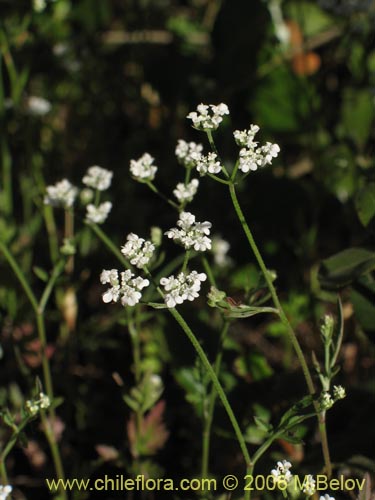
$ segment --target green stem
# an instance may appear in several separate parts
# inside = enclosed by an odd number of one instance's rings
[[[218,182],[226,185],[230,185],[230,181],[229,181],[222,179],[219,177],[213,174],[208,173],[207,175],[211,178]]]
[[[52,379],[49,362],[46,351],[47,345],[44,318],[44,308],[47,302],[49,293],[47,289],[46,296],[42,297],[41,301],[38,303],[37,299],[25,277],[23,272],[10,252],[4,243],[0,239],[0,248],[19,281],[27,296],[34,311],[37,327],[38,335],[41,346],[43,375],[46,392],[51,402],[53,402],[54,398]],[[54,463],[57,478],[64,478],[63,469],[59,450],[53,433],[49,432],[49,427],[44,426],[46,437],[50,447]],[[53,422],[56,416],[54,410],[51,406],[48,410],[48,414],[51,422]],[[67,493],[61,489],[62,499],[67,500]],[[39,305],[42,304],[42,309]]]
[[[204,269],[208,277],[210,284],[216,288],[217,288],[216,282],[210,265],[206,257],[202,254],[201,259]]]
[[[185,273],[187,268],[190,256],[190,251],[188,250],[186,250],[184,259],[182,267],[181,272]]]
[[[253,237],[250,229],[246,221],[238,200],[235,189],[235,187],[232,183],[229,188],[232,201],[234,207],[238,218],[241,224],[253,252],[266,281],[268,287],[274,304],[279,313],[280,318],[283,324],[286,328],[291,342],[295,350],[303,371],[308,389],[311,395],[315,394],[315,389],[310,372],[303,353],[296,336],[282,307],[275,288],[272,281],[270,274],[267,269]]]
[[[198,340],[179,312],[174,308],[167,309],[180,326],[192,344],[198,355],[203,365],[210,377],[213,385],[217,393],[220,398],[230,420],[243,455],[245,462],[247,468],[251,465],[251,460],[244,437],[238,423],[230,404],[218,378],[207,357]]]
[[[246,221],[237,197],[234,184],[232,183],[229,188],[232,201],[234,207],[238,218],[241,224],[255,257],[267,283],[274,304],[279,313],[280,319],[283,324],[286,328],[290,340],[293,346],[301,366],[310,395],[315,395],[315,387],[307,364],[304,355],[294,331],[281,305],[270,275],[267,269],[253,237],[250,229]],[[319,424],[319,430],[321,438],[321,443],[326,470],[328,475],[332,470],[325,422],[321,422],[318,405],[314,401],[314,406],[317,416]]]
[[[217,148],[213,138],[212,131],[208,130],[206,130],[207,136],[211,147],[213,151],[217,156],[222,166],[222,169],[226,177],[229,178],[229,175],[227,170],[220,158],[220,156]]]
[[[65,230],[64,235],[67,240],[72,240],[74,236],[74,213],[72,209],[66,207],[65,212]],[[74,269],[74,255],[70,255],[68,258],[66,265],[66,270],[67,274],[72,274]]]
[[[55,266],[51,274],[50,278],[39,302],[39,310],[43,313],[45,309],[48,301],[53,290],[55,284],[58,278],[61,274],[64,268],[65,263],[64,260],[60,260]]]
[[[151,190],[155,193],[162,199],[165,201],[175,209],[179,211],[179,205],[174,202],[174,201],[170,199],[165,195],[159,191],[157,187],[150,181],[146,183]]]
[[[209,455],[211,436],[211,430],[217,395],[216,387],[212,387],[211,393],[209,397],[208,408],[203,431],[202,450],[201,478],[208,478]],[[229,328],[229,322],[225,321],[220,337],[219,345],[214,367],[214,371],[218,379],[220,371],[223,353],[223,347]]]
[[[87,224],[105,245],[117,258],[124,267],[128,269],[132,269],[130,265],[116,246],[111,240],[97,224],[87,223]]]
[[[30,419],[26,418],[20,425],[13,433],[10,438],[0,455],[0,470],[1,480],[4,486],[5,485],[9,484],[6,468],[6,459],[9,454],[13,448],[19,436],[22,431],[26,426]]]

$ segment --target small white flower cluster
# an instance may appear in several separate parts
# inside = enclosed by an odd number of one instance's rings
[[[86,216],[86,221],[90,223],[100,224],[104,223],[108,216],[112,208],[112,203],[108,201],[100,204],[101,205],[96,206],[92,204],[88,204],[86,208],[87,211]]]
[[[134,278],[135,274],[128,270],[120,273],[120,279],[119,276],[118,270],[114,269],[110,270],[103,270],[100,277],[101,284],[110,284],[111,286],[102,296],[104,303],[116,302],[120,299],[123,306],[133,306],[139,303],[142,295],[140,291],[149,285],[149,280],[138,277]]]
[[[154,159],[149,153],[145,153],[137,160],[132,159],[130,163],[130,169],[131,173],[135,179],[141,182],[145,182],[153,180],[158,169],[156,165],[153,165]]]
[[[0,500],[6,500],[12,491],[12,489],[13,489],[11,485],[0,485]]]
[[[303,484],[303,494],[304,492],[307,496],[311,496],[315,493],[316,489],[316,482],[312,475],[310,474],[306,476],[305,477]]]
[[[96,165],[88,168],[86,174],[82,180],[83,184],[94,189],[101,191],[107,190],[110,186],[112,181],[113,172]]]
[[[26,409],[28,413],[32,416],[34,416],[42,409],[47,409],[50,405],[50,400],[48,396],[42,392],[40,392],[39,395],[39,399],[27,400],[25,404]]]
[[[334,386],[333,389],[333,399],[331,394],[327,391],[323,392],[320,397],[319,399],[319,403],[321,411],[329,410],[337,400],[343,399],[346,397],[346,393],[345,388],[340,385],[341,386]]]
[[[196,221],[194,215],[188,212],[181,212],[179,219],[177,223],[178,228],[172,228],[165,233],[169,238],[180,243],[186,249],[194,248],[197,251],[206,251],[207,249],[211,249],[211,239],[208,237],[210,233],[211,223],[206,221],[202,223]]]
[[[203,145],[192,142],[187,142],[183,140],[178,140],[178,143],[176,147],[175,152],[177,158],[180,163],[187,168],[193,168],[196,164],[196,160],[200,157],[203,150]]]
[[[174,195],[178,201],[187,203],[192,201],[198,189],[199,183],[198,179],[192,179],[189,183],[185,184],[186,183],[178,183],[176,187],[173,192]]]
[[[220,162],[217,158],[217,154],[213,152],[209,152],[207,156],[200,155],[197,159],[196,163],[196,167],[201,176],[202,176],[208,173],[213,174],[217,174],[221,172],[222,166]]]
[[[52,108],[52,107],[51,103],[47,100],[41,97],[37,96],[29,96],[27,99],[26,104],[27,110],[30,115],[37,116],[43,116],[49,113]]]
[[[346,392],[344,387],[340,385],[341,386],[333,386],[333,395],[335,400],[344,399],[346,396]]]
[[[290,471],[290,467],[291,469],[292,465],[289,461],[283,460],[282,462],[278,461],[275,469],[271,470],[271,474],[276,484],[279,483],[288,483],[291,481],[292,477],[292,473]]]
[[[335,498],[330,496],[329,494],[325,494],[324,496],[320,496],[320,499],[318,500],[335,500]]]
[[[72,207],[75,201],[76,197],[78,193],[78,189],[70,183],[67,179],[63,179],[55,184],[56,185],[47,186],[46,190],[47,192],[44,199],[44,204],[60,207],[68,208]]]
[[[164,287],[165,293],[165,302],[168,308],[172,308],[182,303],[187,300],[192,301],[199,296],[199,292],[201,287],[201,282],[204,282],[207,278],[206,273],[198,273],[196,270],[187,275],[181,272],[176,278],[173,275],[167,278],[162,278],[159,283]]]
[[[121,252],[126,258],[130,260],[130,263],[138,268],[142,268],[147,265],[152,257],[155,250],[155,246],[149,241],[147,241],[133,233],[130,233],[127,237],[127,241],[123,247],[121,248]]]
[[[251,125],[249,130],[242,130],[244,131],[236,130],[233,134],[237,144],[241,147],[239,155],[239,168],[242,172],[247,173],[250,171],[254,171],[261,167],[271,164],[273,158],[277,157],[280,151],[280,147],[276,144],[268,142],[264,145],[258,148],[258,142],[254,141],[255,136],[259,129],[258,125]]]
[[[225,240],[218,236],[214,236],[212,239],[212,251],[214,258],[214,262],[220,267],[224,267],[230,265],[231,260],[227,255],[230,248],[229,242]]]
[[[189,113],[187,116],[188,119],[192,120],[193,127],[199,130],[206,131],[216,130],[222,121],[224,115],[229,115],[229,110],[227,104],[221,103],[218,105],[207,105],[202,103],[197,106],[196,111]]]

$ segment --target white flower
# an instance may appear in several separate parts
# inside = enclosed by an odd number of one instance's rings
[[[329,392],[323,392],[320,397],[320,399],[319,401],[321,410],[324,411],[329,409],[333,406],[334,402]]]
[[[196,163],[196,167],[198,171],[203,177],[207,172],[211,174],[216,174],[220,173],[222,169],[222,165],[220,163],[217,159],[217,153],[210,152],[207,156],[200,155],[197,159]]]
[[[324,496],[320,496],[320,500],[335,500],[335,498],[330,496],[331,495],[325,494]]]
[[[148,264],[154,253],[155,247],[150,241],[147,241],[133,233],[130,233],[127,237],[127,241],[121,249],[122,254],[129,259],[131,264],[139,268],[142,268]]]
[[[192,142],[187,143],[187,142],[183,140],[179,140],[175,150],[175,153],[179,162],[187,168],[192,168],[196,165],[196,160],[200,157],[203,150],[203,145]]]
[[[290,470],[292,466],[290,462],[285,460],[281,461],[278,461],[275,469],[271,470],[271,474],[273,478],[276,483],[281,482],[279,483],[284,482],[289,483],[292,477]]]
[[[26,104],[27,110],[31,115],[38,116],[43,116],[47,114],[51,109],[52,107],[51,103],[47,100],[41,97],[37,96],[29,96],[27,99]]]
[[[63,179],[63,180],[56,183],[55,185],[49,186],[48,185],[46,189],[47,193],[44,199],[44,203],[49,205],[56,206],[61,206],[65,208],[69,208],[73,205],[75,200],[78,193],[78,189],[71,184],[67,179]]]
[[[112,180],[113,172],[99,166],[92,166],[88,168],[85,176],[83,177],[82,182],[89,187],[96,189],[100,191],[103,191],[109,188]]]
[[[135,275],[129,270],[120,273],[120,278],[117,269],[113,269],[111,270],[103,270],[100,277],[101,283],[106,284],[108,283],[112,286],[103,294],[102,298],[104,303],[116,302],[120,299],[123,306],[135,306],[140,300],[142,295],[140,291],[149,285],[149,280],[138,277],[134,277]]]
[[[216,130],[223,119],[223,116],[229,114],[229,110],[227,104],[222,103],[218,105],[211,105],[199,104],[196,111],[188,114],[187,117],[188,119],[192,120],[194,128],[205,131]]]
[[[218,236],[214,236],[212,239],[212,252],[214,256],[214,262],[220,267],[224,267],[230,264],[231,260],[227,255],[230,248],[230,243]]]
[[[168,308],[172,308],[182,303],[187,300],[192,301],[199,296],[199,292],[201,287],[201,282],[205,281],[207,278],[206,274],[193,271],[188,275],[181,273],[175,278],[173,275],[167,278],[162,278],[159,283],[163,286],[166,293],[164,299]]]
[[[254,138],[257,133],[260,129],[259,126],[255,125],[252,124],[248,130],[235,130],[233,134],[236,142],[238,146],[245,147],[253,147],[254,144],[258,144],[254,142]]]
[[[26,409],[31,416],[35,416],[40,410],[41,409],[47,409],[50,405],[50,400],[48,396],[42,392],[40,392],[39,395],[39,399],[27,400],[25,404],[26,408]],[[1,500],[1,496],[0,495],[0,500]]]
[[[236,130],[234,133],[234,137],[236,142],[241,148],[239,155],[239,168],[242,172],[247,173],[250,171],[254,171],[261,167],[271,164],[273,158],[277,157],[280,151],[280,147],[276,144],[268,142],[259,148],[257,142],[253,140],[260,128],[256,125],[250,125],[249,130]]]
[[[333,389],[333,395],[335,400],[342,399],[344,399],[346,396],[346,392],[344,387],[340,385],[341,386],[334,386]]]
[[[211,249],[211,241],[208,237],[210,234],[211,223],[206,221],[201,223],[195,221],[195,216],[188,212],[182,212],[177,223],[178,228],[172,228],[165,233],[167,237],[181,244],[186,249],[194,248],[197,251],[206,251],[207,249]]]
[[[131,173],[135,179],[145,182],[146,181],[152,181],[154,178],[157,171],[157,166],[153,165],[154,159],[149,153],[145,153],[137,160],[131,160],[130,165],[130,169]]]
[[[112,208],[112,203],[108,201],[102,203],[98,206],[91,204],[87,205],[86,221],[90,223],[100,224],[104,223],[108,216]]]
[[[181,202],[191,202],[197,192],[198,187],[200,182],[196,179],[192,179],[190,183],[186,184],[182,183],[178,183],[176,187],[173,192],[173,193],[177,199]]]
[[[306,495],[311,496],[315,493],[316,487],[316,482],[311,474],[310,474],[306,476],[303,482],[303,491]]]
[[[12,486],[8,485],[0,485],[0,500],[6,500],[11,492],[12,492]]]

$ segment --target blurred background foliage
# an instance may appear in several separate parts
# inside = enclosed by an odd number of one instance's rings
[[[346,332],[341,361],[341,382],[349,385],[349,397],[329,420],[334,460],[368,469],[375,438],[370,409],[374,402],[373,363],[375,323],[374,241],[375,213],[374,127],[375,77],[375,6],[372,0],[33,0],[0,0],[0,104],[1,162],[0,233],[31,278],[37,292],[41,287],[36,268],[51,268],[41,210],[44,186],[65,177],[77,184],[89,165],[97,164],[114,171],[113,210],[105,229],[119,245],[130,230],[146,236],[151,224],[168,228],[176,218],[157,197],[129,178],[128,164],[147,150],[159,166],[157,182],[162,190],[169,193],[183,176],[173,154],[177,139],[201,141],[184,117],[201,102],[227,102],[232,114],[216,135],[220,150],[228,164],[236,158],[230,130],[256,123],[261,127],[261,137],[279,143],[282,154],[270,169],[251,175],[240,189],[245,211],[270,268],[278,271],[278,290],[307,352],[319,349],[318,321],[324,311],[334,311],[337,290],[343,298]],[[121,398],[122,383],[129,390],[131,374],[131,343],[115,308],[109,316],[101,303],[98,276],[102,268],[116,264],[84,228],[80,235],[73,285],[79,304],[78,315],[61,340],[57,325],[68,313],[57,307],[48,314],[49,335],[57,392],[66,399],[59,413],[64,430],[63,453],[68,460],[68,476],[84,476],[110,470],[123,471],[136,444],[131,443],[131,420]],[[192,439],[201,422],[191,417],[190,403],[206,389],[199,368],[177,329],[161,315],[157,322],[144,321],[141,334],[144,360],[148,370],[162,375],[165,383],[166,421],[170,436],[159,421],[165,408],[154,406],[152,414],[162,441],[149,451],[149,456],[162,449],[149,471],[177,477],[196,473],[200,442]],[[303,391],[303,382],[280,323],[250,319],[236,323],[225,351],[223,379],[241,421],[251,426],[251,412],[264,413],[264,406],[277,411]],[[3,401],[16,405],[19,388],[26,388],[25,376],[37,373],[40,364],[30,316],[13,275],[0,261],[0,315],[2,335],[1,383],[8,390],[0,393]],[[226,196],[218,193],[221,188],[204,179],[192,208],[198,219],[212,221],[216,232],[231,242],[230,257],[236,262],[236,271],[219,274],[222,286],[238,298],[257,274]],[[236,444],[229,439],[225,414],[219,408],[213,457],[224,447],[234,453],[221,453],[214,466],[215,473],[236,471]],[[210,355],[215,352],[216,338],[211,319],[202,312],[197,330]],[[14,475],[39,471],[31,457],[20,450],[14,457]],[[311,437],[308,462],[318,468],[320,456],[312,428],[303,431]],[[300,461],[302,450],[280,442],[278,452]],[[102,442],[121,450],[120,456],[100,448]],[[23,484],[44,499],[42,486]],[[115,385],[111,373],[120,373],[123,380]],[[38,428],[34,428],[33,441],[38,442]]]

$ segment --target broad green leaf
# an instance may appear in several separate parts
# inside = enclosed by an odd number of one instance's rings
[[[360,189],[355,197],[355,205],[357,212],[359,218],[362,224],[366,227],[375,215],[375,183],[370,183],[361,189]]]
[[[289,3],[287,9],[288,16],[297,22],[302,24],[301,28],[305,36],[311,36],[327,29],[333,25],[337,25],[337,21],[317,4],[317,2],[308,2],[310,1],[297,0],[297,1]]]
[[[373,98],[370,90],[347,89],[344,95],[341,114],[342,114],[342,124],[346,135],[353,139],[353,140],[359,148],[363,147],[368,139],[374,119],[374,113]]]
[[[336,289],[341,288],[349,284],[355,280],[360,276],[374,269],[375,269],[375,252],[362,248],[349,248],[334,255],[323,261],[319,269],[318,278],[322,287],[328,289]]]
[[[375,331],[375,282],[370,280],[369,277],[364,276],[354,285],[350,293],[350,297],[354,308],[354,312],[357,319],[364,330],[369,331]]]

